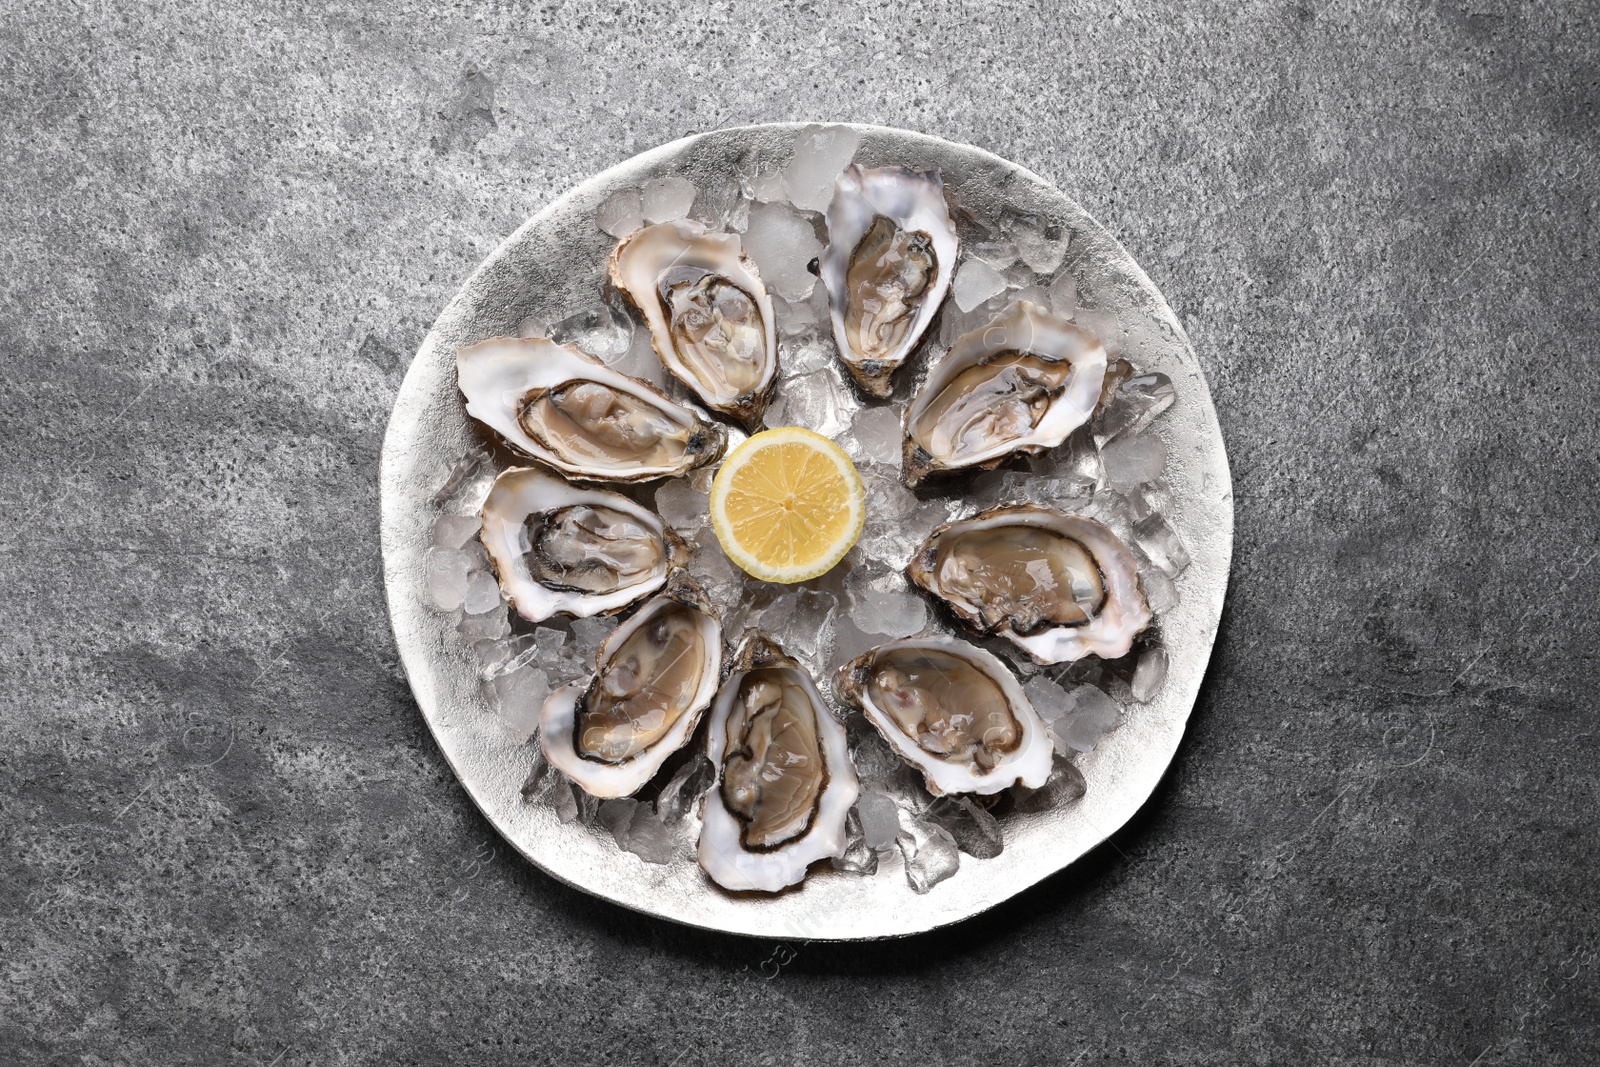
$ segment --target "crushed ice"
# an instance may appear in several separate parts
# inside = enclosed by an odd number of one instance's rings
[[[746,165],[701,187],[681,176],[664,176],[607,196],[594,214],[597,228],[616,239],[649,224],[690,218],[712,230],[738,232],[774,298],[781,352],[780,387],[765,424],[807,426],[837,441],[858,465],[868,497],[868,522],[858,545],[834,571],[806,587],[775,587],[748,577],[724,556],[708,524],[711,469],[629,493],[655,509],[694,549],[690,570],[722,609],[730,643],[750,624],[765,627],[809,668],[826,695],[835,668],[891,637],[960,632],[905,581],[902,570],[923,536],[937,524],[1004,502],[1033,501],[1091,514],[1112,526],[1140,558],[1141,583],[1158,619],[1180,603],[1176,579],[1189,564],[1189,553],[1173,524],[1165,443],[1148,429],[1178,398],[1169,378],[1118,362],[1129,336],[1114,313],[1098,306],[1068,256],[1072,233],[1021,212],[974,224],[945,305],[918,362],[934,361],[961,335],[984,325],[1015,299],[1047,306],[1100,335],[1113,362],[1105,405],[1090,428],[1059,448],[954,482],[950,497],[918,496],[900,482],[902,413],[908,381],[890,405],[865,399],[839,371],[826,292],[812,272],[834,181],[859,148],[859,135],[845,127],[808,126],[785,166]],[[438,473],[432,503],[438,511],[424,565],[427,595],[454,623],[478,659],[485,702],[501,735],[532,750],[523,796],[562,820],[609,833],[619,847],[657,865],[692,853],[700,797],[714,782],[713,768],[700,752],[674,758],[636,798],[598,802],[544,762],[536,738],[539,709],[551,689],[591,678],[600,646],[617,626],[616,618],[555,619],[530,627],[505,604],[480,543],[478,511],[500,463],[481,447]],[[981,860],[1001,853],[1007,814],[1055,810],[1078,801],[1088,788],[1075,759],[1094,750],[1122,722],[1125,707],[1154,701],[1165,686],[1170,658],[1158,635],[1147,636],[1125,661],[1042,667],[998,638],[978,641],[1012,664],[1059,751],[1047,785],[1035,791],[1018,786],[997,798],[934,797],[858,713],[841,711],[864,789],[849,816],[847,851],[832,867],[853,876],[873,876],[884,856],[898,850],[908,885],[923,894],[958,871],[961,852]],[[603,291],[593,306],[523,321],[518,334],[571,343],[617,369],[687,398],[661,367],[648,330]],[[744,440],[742,431],[730,430],[729,450]]]

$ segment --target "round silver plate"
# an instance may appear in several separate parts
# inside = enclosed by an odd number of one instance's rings
[[[640,912],[697,927],[770,938],[836,940],[887,938],[929,930],[978,914],[1067,866],[1111,835],[1148,799],[1177,750],[1204,674],[1222,611],[1233,539],[1231,485],[1224,445],[1203,373],[1175,315],[1138,265],[1083,209],[1040,177],[987,151],[901,130],[863,126],[856,161],[873,166],[897,164],[940,169],[952,199],[983,217],[998,217],[1002,205],[1065,227],[1072,233],[1069,260],[1100,307],[1114,311],[1127,332],[1124,347],[1142,370],[1166,372],[1176,386],[1177,402],[1154,426],[1169,448],[1166,476],[1177,501],[1171,518],[1193,560],[1177,581],[1181,602],[1160,620],[1170,659],[1167,682],[1152,702],[1131,708],[1123,724],[1078,762],[1089,786],[1083,800],[1063,810],[1007,817],[1005,851],[994,859],[963,862],[956,874],[919,897],[900,874],[893,851],[876,877],[853,877],[820,868],[799,887],[775,896],[724,893],[703,875],[688,849],[668,865],[651,865],[618,848],[604,828],[561,823],[552,809],[520,798],[532,757],[502,734],[479,689],[477,663],[469,643],[428,600],[423,565],[436,512],[429,501],[445,468],[483,439],[465,414],[455,383],[455,348],[495,335],[515,335],[522,320],[538,314],[549,321],[594,304],[600,271],[613,241],[595,225],[595,210],[610,194],[667,173],[702,182],[744,164],[785,165],[800,125],[774,124],[699,134],[643,153],[578,185],[525,223],[478,268],[435,323],[408,370],[390,419],[381,462],[382,542],[388,602],[396,640],[414,695],[445,756],[474,802],[505,838],[538,867],[570,885]]]

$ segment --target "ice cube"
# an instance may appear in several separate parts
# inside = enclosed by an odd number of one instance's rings
[[[868,727],[868,732],[858,743],[852,751],[852,760],[862,781],[873,783],[884,783],[905,764],[888,746],[872,727]]]
[[[469,574],[481,571],[488,571],[491,565],[486,551],[480,540],[474,539],[468,541],[460,550],[468,559]]]
[[[1049,288],[1050,306],[1057,315],[1073,319],[1077,310],[1076,279],[1069,269],[1064,271],[1053,280]]]
[[[698,193],[690,211],[690,216],[701,223],[710,231],[719,232],[731,229],[743,229],[729,224],[749,208],[739,184],[733,177],[725,176],[717,179]]]
[[[697,549],[692,553],[689,571],[700,582],[711,602],[726,610],[742,601],[744,572],[728,559],[708,527],[705,527],[692,539]],[[725,618],[725,628],[730,622]],[[735,632],[730,629],[730,636]]]
[[[462,516],[442,514],[435,520],[432,530],[432,541],[434,546],[451,549],[460,549],[479,533],[481,526],[481,519],[476,515]]]
[[[1060,746],[1080,752],[1091,752],[1103,736],[1117,727],[1120,717],[1120,712],[1115,702],[1099,688],[1085,684],[1071,691],[1071,703],[1066,712],[1052,724],[1052,732]]]
[[[580,825],[593,825],[600,814],[600,801],[586,793],[579,784],[563,774],[557,774],[557,789],[552,790],[552,802],[563,822],[576,822]]]
[[[791,302],[774,295],[773,301],[780,337],[787,338],[809,336],[816,332],[818,321],[813,307],[809,301]],[[789,368],[785,359],[783,369],[788,372]]]
[[[833,366],[835,362],[833,345],[810,338],[803,343],[793,345],[783,352],[780,360],[783,374],[782,392],[789,388],[791,381]]]
[[[531,636],[519,635],[498,640],[483,639],[475,641],[473,646],[480,662],[480,676],[486,680],[528,665],[537,665],[537,651]]]
[[[745,253],[755,262],[760,276],[770,290],[790,301],[803,301],[811,295],[817,279],[808,268],[810,261],[818,257],[822,249],[810,220],[785,203],[759,203],[752,207],[743,240]]]
[[[838,373],[831,365],[806,374],[790,376],[784,380],[784,387],[768,411],[765,420],[767,427],[796,426],[808,428],[827,438],[839,437],[848,425],[848,417],[857,402],[840,380]]]
[[[895,798],[902,810],[912,815],[920,814],[934,799],[927,789],[925,779],[922,773],[904,760],[898,760],[895,768],[880,785],[883,790]]]
[[[803,129],[795,142],[794,153],[783,175],[784,190],[791,203],[803,210],[821,212],[826,210],[832,199],[835,183],[840,173],[851,161],[859,145],[859,133],[847,127],[810,125]]]
[[[940,344],[947,348],[952,347],[958,339],[977,330],[987,327],[1010,304],[1003,293],[990,298],[968,312],[960,312],[951,302],[945,305],[940,326]],[[928,364],[934,364],[933,352],[929,353]]]
[[[916,893],[924,895],[940,882],[955,874],[959,866],[959,853],[953,838],[943,827],[917,819],[912,819],[896,840],[904,858],[907,881]]]
[[[675,221],[686,217],[698,193],[697,186],[683,177],[669,176],[647,181],[642,188],[640,195],[642,213],[645,221],[653,224]]]
[[[898,569],[907,565],[916,547],[909,538],[894,530],[878,530],[870,532],[861,539],[859,546],[864,558]]]
[[[1001,236],[991,236],[968,245],[969,254],[986,263],[998,271],[1004,270],[1017,262],[1019,256],[1018,247],[1011,241]]]
[[[1158,373],[1136,375],[1126,380],[1117,391],[1110,406],[1101,418],[1096,430],[1097,437],[1103,440],[1136,434],[1144,430],[1152,421],[1171,407],[1177,397],[1172,383],[1166,375]]]
[[[1026,301],[1046,310],[1050,309],[1049,293],[1037,284],[1028,284],[1011,295],[1011,300],[1017,302]]]
[[[841,664],[856,658],[882,642],[882,636],[867,633],[859,628],[848,614],[836,615],[834,661]]]
[[[897,572],[887,574],[848,586],[850,616],[855,625],[864,632],[884,635],[892,639],[910,637],[927,625],[927,602],[918,594],[911,591],[903,575]]]
[[[603,201],[597,210],[596,217],[597,224],[602,231],[616,238],[621,238],[641,228],[643,224],[642,202],[640,190],[631,188],[618,191]]]
[[[520,790],[520,794],[524,801],[532,801],[544,781],[549,770],[549,765],[540,745],[531,745],[532,761],[529,772]]]
[[[891,532],[903,537],[907,535],[899,522],[916,513],[922,502],[900,479],[897,473],[874,468],[864,480],[864,489],[867,495],[867,508],[868,520],[875,524],[888,524]]]
[[[1152,433],[1119,437],[1109,442],[1100,452],[1107,480],[1112,487],[1126,491],[1159,478],[1166,463],[1166,447],[1160,437]]]
[[[615,617],[597,616],[598,617],[574,619],[572,623],[575,651],[579,660],[586,664],[593,664],[602,643],[617,627],[618,621]]]
[[[1168,669],[1168,655],[1165,649],[1159,646],[1153,646],[1146,649],[1140,656],[1131,684],[1132,696],[1135,701],[1142,703],[1149,703],[1164,685]]]
[[[1133,522],[1140,521],[1151,515],[1163,515],[1171,512],[1174,502],[1169,488],[1163,482],[1155,485],[1147,484],[1131,491],[1127,494],[1128,514]]]
[[[460,550],[434,547],[428,550],[425,562],[426,579],[430,597],[437,608],[451,612],[461,607],[467,594],[470,565],[470,557]]]
[[[1106,350],[1108,359],[1117,359],[1121,354],[1123,337],[1119,321],[1114,313],[1106,309],[1079,307],[1074,317],[1076,322],[1096,335]]]
[[[493,482],[496,473],[488,453],[482,449],[474,449],[456,461],[443,475],[431,502],[445,512],[459,516],[475,515],[479,512]]]
[[[583,795],[576,785],[557,772],[552,775],[553,783],[550,796],[551,802],[559,820],[564,824],[569,824],[580,819],[580,805],[579,796]]]
[[[713,784],[715,777],[715,770],[710,760],[697,751],[669,780],[662,789],[657,801],[657,812],[665,823],[672,824],[680,821],[691,811],[698,800]]]
[[[850,427],[851,439],[856,447],[852,457],[864,462],[898,468],[902,452],[902,437],[901,416],[894,407],[886,405],[865,406],[857,411]]]
[[[1072,509],[1080,508],[1092,500],[1096,485],[1095,480],[1078,474],[1071,474],[1060,477],[1031,479],[1024,488],[1027,498],[1036,503],[1053,507]]]
[[[1066,759],[1059,756],[1055,760],[1051,773],[1044,786],[1036,790],[1018,785],[1010,790],[1016,811],[1020,813],[1035,813],[1064,807],[1082,798],[1086,792],[1086,782],[1080,770]]]
[[[953,286],[955,303],[961,311],[968,312],[978,307],[1005,290],[1006,286],[1005,278],[991,266],[979,259],[968,259],[957,271]]]
[[[554,667],[562,664],[570,658],[562,654],[570,635],[561,630],[543,626],[537,626],[532,636],[536,651],[534,660],[544,667]]]
[[[763,611],[760,618],[762,628],[785,639],[781,642],[789,652],[808,662],[814,673],[822,666],[821,660],[832,638],[833,620],[838,604],[833,594],[807,587],[801,587],[778,598]]]
[[[1008,214],[1003,221],[1003,227],[1016,244],[1020,256],[1030,269],[1041,274],[1051,274],[1059,268],[1064,258],[1070,233],[1062,227],[1030,215]]]
[[[758,174],[751,179],[746,194],[758,204],[781,202],[785,199],[782,171],[771,171]]]
[[[1003,835],[999,822],[991,813],[968,798],[959,796],[946,796],[935,799],[922,817],[948,832],[960,851],[979,859],[991,859],[1001,854],[1003,847]]]
[[[656,816],[650,805],[632,798],[607,799],[598,806],[597,821],[610,831],[617,846],[652,864],[666,864],[671,860],[675,847],[671,834]]]
[[[485,694],[508,736],[520,743],[529,740],[537,729],[542,706],[549,692],[548,680],[543,671],[530,666],[497,675],[483,682]]]
[[[695,491],[709,495],[713,485],[716,471],[714,467],[702,466],[691,471],[685,476],[685,480]],[[740,430],[731,427],[727,430],[729,434],[728,451],[731,452],[746,439],[746,435]]]
[[[613,359],[608,360],[609,365],[619,372],[648,382],[660,388],[666,383],[667,377],[665,369],[656,353],[650,331],[642,326],[633,329],[627,349]]]
[[[617,363],[628,353],[633,341],[634,328],[631,320],[602,305],[575,313],[552,325],[549,332],[550,339],[559,344],[573,344],[585,352],[609,364]]]
[[[1001,272],[1008,289],[1018,291],[1035,286],[1035,275],[1024,263],[1017,263]],[[1015,300],[1015,294],[1010,298]]]
[[[900,826],[898,809],[893,799],[881,792],[873,790],[864,790],[857,801],[856,810],[867,847],[874,851],[885,851],[893,847],[900,832]]]
[[[1067,691],[1047,676],[1038,675],[1029,679],[1023,689],[1034,709],[1047,724],[1052,724],[1060,720],[1071,708],[1072,700]]]
[[[876,873],[878,865],[878,856],[865,843],[857,813],[853,809],[847,816],[847,838],[845,851],[842,855],[831,858],[830,862],[834,869],[843,873],[859,876],[869,876]]]
[[[543,316],[530,315],[520,321],[517,331],[517,337],[524,339],[535,338],[546,338],[549,329]]]
[[[820,335],[830,340],[834,338],[831,311],[831,305],[826,286],[820,284],[815,286],[808,301],[818,324],[818,331]]]
[[[1009,476],[1014,472],[1002,471],[986,471],[973,478],[969,492],[969,498],[978,509],[985,509],[993,507],[1005,500],[1009,486]]]
[[[457,625],[457,631],[473,639],[483,639],[498,640],[508,635],[511,627],[506,606],[497,600],[493,608],[485,613],[477,614],[465,614]]]
[[[655,496],[655,509],[666,524],[679,534],[687,538],[709,522],[709,494],[698,491],[684,479],[674,478],[666,481],[657,488]]]
[[[674,836],[651,806],[640,804],[630,828],[629,843],[624,847],[648,863],[664,865],[670,863],[677,849]]]
[[[494,575],[488,571],[478,570],[469,574],[464,591],[462,606],[465,612],[471,616],[484,615],[500,605],[501,597],[500,587]]]
[[[1159,569],[1146,568],[1141,570],[1141,580],[1150,610],[1158,616],[1176,607],[1181,600],[1175,582]]]
[[[1134,524],[1133,531],[1135,544],[1147,557],[1169,577],[1175,577],[1188,567],[1191,560],[1189,553],[1175,530],[1159,514],[1152,514]]]

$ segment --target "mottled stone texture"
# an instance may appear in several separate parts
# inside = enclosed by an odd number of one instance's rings
[[[8,2],[0,6],[0,500],[0,1060],[7,1064],[400,1064],[1591,1063],[1600,1052],[1600,892],[1593,877],[1600,507],[1596,180],[1600,157],[1600,10],[1592,5],[1299,3],[1015,4],[595,5]],[[1207,367],[1232,458],[1239,518],[1232,595],[1209,679],[1170,778],[1141,816],[1085,862],[985,917],[936,936],[877,946],[784,946],[709,936],[628,914],[557,885],[512,855],[476,813],[432,744],[398,667],[381,597],[376,488],[380,433],[408,357],[459,282],[523,218],[587,174],[690,130],[799,117],[901,125],[988,147],[1051,178],[1116,232],[1174,303]]]

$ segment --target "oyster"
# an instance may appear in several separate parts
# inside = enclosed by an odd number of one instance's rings
[[[835,344],[847,369],[866,393],[885,399],[890,395],[892,374],[916,347],[947,294],[958,255],[958,238],[945,200],[940,172],[893,167],[870,170],[852,164],[840,175],[826,216],[829,242],[819,262],[820,275],[828,293]]]
[[[578,487],[536,469],[511,468],[498,475],[483,505],[481,539],[505,594],[522,617],[536,623],[559,613],[580,617],[613,613],[663,587],[671,568],[687,562],[687,545],[652,512],[620,494]]]
[[[1060,663],[1092,654],[1111,659],[1125,655],[1151,618],[1132,553],[1107,526],[1093,519],[1035,505],[1002,505],[971,518],[937,527],[916,553],[906,571],[912,582],[944,601],[958,616],[979,631],[999,633],[1042,663]]]
[[[631,796],[654,776],[667,758],[687,743],[716,692],[721,666],[721,626],[701,587],[679,570],[664,590],[608,636],[598,651],[594,678],[565,686],[550,693],[541,711],[540,741],[547,760],[595,798]]]
[[[842,667],[834,682],[841,697],[864,713],[895,752],[921,772],[932,794],[966,793],[993,794],[1018,783],[1033,789],[1044,785],[1052,769],[1053,746],[1047,729],[1007,667],[994,655],[952,637],[894,640],[873,649]]]
[[[1011,304],[989,323],[960,337],[931,370],[906,409],[904,425],[904,477],[912,487],[934,472],[973,467],[992,467],[1015,452],[1040,452],[1060,444],[1091,416],[1099,399],[1106,368],[1106,351],[1095,334],[1026,300]]]
[[[726,430],[696,409],[675,403],[653,385],[611,369],[574,346],[558,344],[545,338],[495,338],[457,350],[458,379],[468,413],[495,431],[518,450],[568,476],[587,480],[638,481],[678,474],[720,458],[726,445]]]
[[[712,878],[726,889],[775,892],[803,880],[811,863],[843,854],[847,843],[846,818],[859,793],[858,779],[848,753],[845,729],[830,711],[808,674],[768,639],[755,630],[746,632],[730,674],[717,694],[708,726],[707,753],[716,771],[716,780],[706,795],[703,825],[698,843],[699,863]]]
[[[753,428],[760,420],[772,395],[778,369],[777,336],[773,305],[753,263],[744,256],[738,234],[711,234],[695,222],[683,221],[650,225],[623,238],[610,256],[610,280],[641,310],[657,353],[666,368],[711,407]]]

